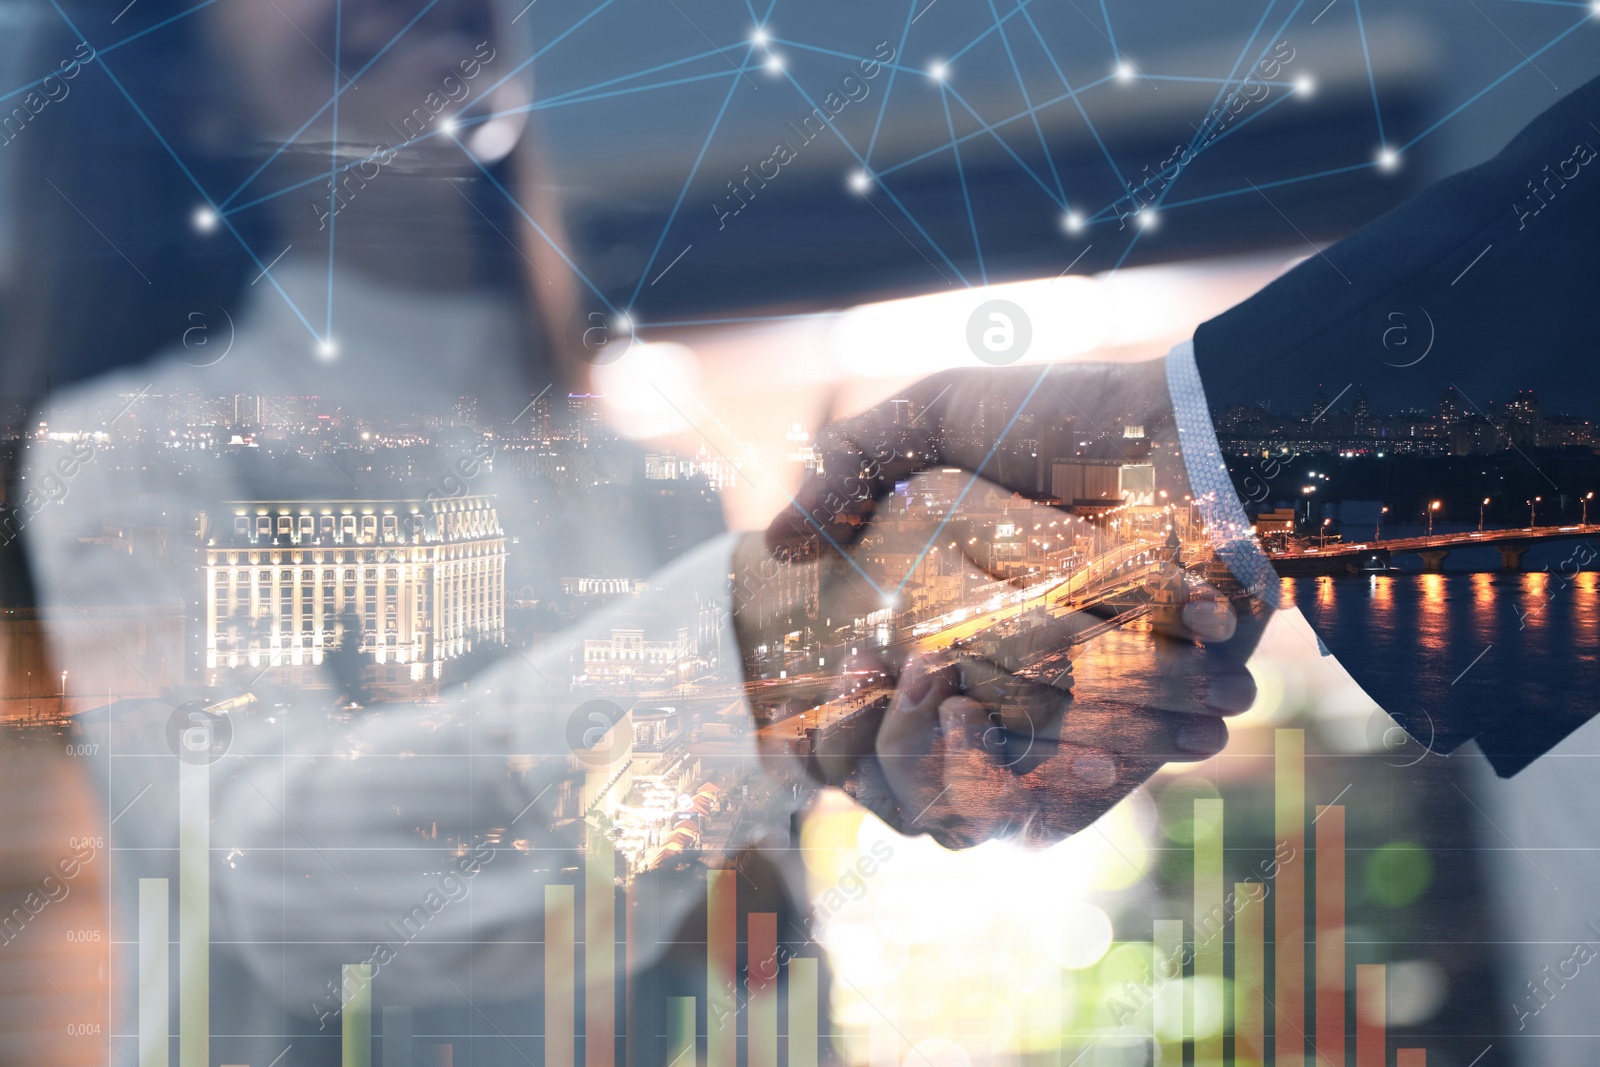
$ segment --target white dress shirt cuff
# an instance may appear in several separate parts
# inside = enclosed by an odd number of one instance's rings
[[[1280,582],[1255,537],[1254,530],[1235,491],[1213,427],[1191,340],[1176,344],[1166,357],[1166,375],[1182,454],[1196,504],[1215,553],[1247,591],[1274,609],[1280,606]]]

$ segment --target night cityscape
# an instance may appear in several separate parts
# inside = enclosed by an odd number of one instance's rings
[[[1599,1062],[1600,856],[1600,405],[1600,259],[1600,0],[1316,0],[1312,4],[667,2],[595,0],[0,0],[0,799],[0,1067],[1312,1067],[1590,1067]]]

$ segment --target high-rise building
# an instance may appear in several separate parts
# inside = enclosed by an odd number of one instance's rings
[[[1530,390],[1519,390],[1506,408],[1506,434],[1512,444],[1518,446],[1532,446],[1538,435],[1541,419],[1540,405],[1536,394]]]
[[[1447,427],[1451,426],[1463,416],[1459,396],[1454,386],[1449,386],[1441,398],[1438,412],[1440,421]]]
[[[992,442],[1000,438],[1009,425],[1011,415],[1010,404],[1006,398],[998,395],[990,395],[980,401],[976,428],[979,435],[979,441]]]
[[[1363,387],[1358,387],[1353,400],[1353,429],[1356,435],[1365,436],[1374,432],[1376,428],[1376,421],[1373,416],[1370,398]]]
[[[548,388],[533,397],[528,415],[532,429],[532,436],[536,445],[541,448],[549,448],[552,439],[551,400]]]
[[[213,684],[224,670],[247,667],[268,671],[277,684],[322,685],[318,669],[335,649],[353,647],[375,666],[378,685],[437,681],[446,663],[484,645],[504,643],[506,541],[490,495],[440,499],[232,501],[207,514],[202,535],[205,541],[205,674]]]
[[[1313,398],[1309,414],[1310,421],[1314,423],[1321,420],[1327,411],[1329,403],[1323,386],[1319,384]]]

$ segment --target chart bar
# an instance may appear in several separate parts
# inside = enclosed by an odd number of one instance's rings
[[[1234,924],[1234,1062],[1237,1067],[1255,1067],[1265,1062],[1264,1022],[1265,1018],[1264,926],[1265,908],[1265,886],[1257,882],[1235,883]]]
[[[342,966],[341,985],[341,1067],[372,1067],[372,969],[370,964],[346,964]]]
[[[769,912],[750,912],[747,918],[747,987],[748,991],[747,1054],[748,1067],[777,1067],[778,1036],[777,1032],[778,1000],[777,914]]]
[[[642,1049],[636,1049],[629,1036],[634,1032],[633,1013],[635,1005],[629,997],[632,976],[639,973],[637,947],[646,943],[643,939],[646,935],[640,924],[639,900],[636,886],[631,880],[622,893],[623,916],[622,920],[623,960],[622,979],[618,984],[618,993],[622,999],[618,1006],[618,1014],[622,1022],[620,1028],[623,1034],[623,1067],[633,1067],[642,1061]]]
[[[209,949],[210,765],[179,761],[179,1067],[210,1067],[209,996]]]
[[[1152,1021],[1153,1036],[1163,1049],[1161,1062],[1182,1062],[1183,1039],[1188,1036],[1185,1026],[1183,967],[1184,943],[1184,922],[1180,920],[1155,920],[1154,925],[1152,970],[1153,976]]]
[[[1421,1048],[1407,1048],[1405,1049],[1397,1049],[1397,1062],[1396,1067],[1426,1067],[1426,1050]]]
[[[1305,958],[1305,801],[1304,730],[1278,729],[1275,738],[1275,829],[1277,870],[1274,889],[1274,1046],[1276,1067],[1304,1067],[1306,1019]]]
[[[788,1067],[817,1067],[819,1039],[819,1008],[818,961],[813,958],[796,957],[789,960],[787,1032]]]
[[[139,883],[138,955],[138,1015],[139,1019],[138,1056],[139,1067],[168,1067],[170,1054],[170,986],[169,883],[167,878],[140,878]]]
[[[544,934],[544,1067],[573,1067],[575,1060],[576,1032],[575,963],[575,893],[572,885],[546,885],[545,889]]]
[[[1345,906],[1346,886],[1345,863],[1345,809],[1342,805],[1318,806],[1314,827],[1315,836],[1316,1016],[1315,1043],[1319,1063],[1344,1064],[1346,1055],[1345,1024]]]
[[[413,1067],[413,1024],[412,1011],[409,1007],[393,1006],[384,1006],[382,1010],[382,1034],[381,1041],[382,1067]]]
[[[614,1067],[616,1036],[616,855],[614,845],[599,828],[591,824],[588,831],[585,870],[585,1067]]]
[[[707,946],[708,960],[707,1067],[737,1067],[737,872],[733,870],[712,870],[707,872],[708,914]]]
[[[1356,1067],[1386,1067],[1386,970],[1385,965],[1357,965],[1356,973]]]
[[[1223,860],[1224,806],[1222,799],[1196,799],[1194,803],[1193,832],[1193,971],[1194,983],[1192,1032],[1194,1039],[1193,1067],[1224,1067],[1223,970],[1225,929]]]
[[[668,999],[667,1019],[668,1025],[668,1042],[666,1067],[696,1067],[696,997],[674,997]]]

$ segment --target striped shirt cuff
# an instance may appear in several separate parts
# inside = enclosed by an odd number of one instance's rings
[[[1249,594],[1276,610],[1280,605],[1280,581],[1258,543],[1252,526],[1235,491],[1214,430],[1191,339],[1177,344],[1166,357],[1167,384],[1174,411],[1180,449],[1191,485],[1191,491],[1215,553]]]

